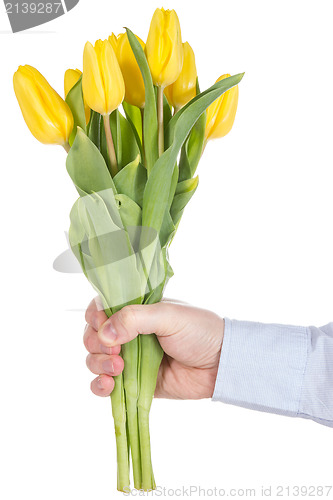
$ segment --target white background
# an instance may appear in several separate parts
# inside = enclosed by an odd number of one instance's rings
[[[332,219],[333,57],[332,7],[330,1],[205,0],[201,3],[176,0],[163,7],[177,9],[184,37],[195,49],[201,88],[209,87],[221,73],[247,72],[240,86],[239,110],[233,130],[225,139],[209,144],[199,169],[200,185],[185,214],[170,253],[175,275],[168,285],[167,295],[213,310],[230,318],[319,326],[333,320],[332,301],[333,254]],[[94,41],[128,26],[145,39],[154,9],[161,4],[151,1],[80,0],[79,5],[65,16],[28,32],[12,35],[2,5],[0,18],[1,90],[1,287],[3,292],[1,330],[1,451],[2,459],[0,493],[5,500],[40,500],[117,498],[114,433],[109,400],[95,398],[89,390],[91,376],[85,366],[85,352],[82,342],[85,307],[94,294],[82,275],[58,274],[52,268],[53,259],[67,247],[64,232],[69,227],[68,213],[77,195],[65,170],[65,152],[60,148],[42,146],[31,136],[23,120],[12,89],[12,75],[20,63],[35,65],[61,94],[64,70],[82,66],[82,49],[86,40]],[[151,423],[154,468],[158,484],[170,489],[192,485],[210,488],[256,488],[259,497],[262,485],[332,485],[333,430],[308,421],[250,411],[209,401],[187,402],[157,400],[152,404]]]

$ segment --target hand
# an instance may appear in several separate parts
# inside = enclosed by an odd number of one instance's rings
[[[224,332],[224,320],[212,312],[171,301],[165,301],[151,305],[133,305],[125,307],[108,319],[104,312],[98,304],[98,299],[94,299],[90,304],[86,312],[87,325],[84,336],[84,344],[89,353],[86,364],[92,373],[100,375],[91,383],[91,389],[94,394],[101,396],[108,396],[112,391],[114,384],[112,376],[118,375],[123,371],[124,363],[120,355],[121,345],[140,335],[155,333],[165,353],[160,368],[158,376],[155,397],[178,399],[198,399],[212,397],[217,373]]]

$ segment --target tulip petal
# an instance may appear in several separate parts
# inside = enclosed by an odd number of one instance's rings
[[[174,82],[178,77],[181,71],[183,62],[183,51],[180,26],[177,13],[173,10],[156,9],[152,19],[146,45],[146,53],[154,84],[164,88]]]
[[[79,79],[82,73],[80,70],[69,69],[65,72],[64,79],[64,89],[65,97],[66,97],[71,89],[72,89]]]
[[[183,45],[183,64],[181,72],[176,81],[165,89],[165,94],[170,104],[175,108],[180,108],[187,104],[190,100],[196,96],[196,89],[197,73],[194,53],[188,42],[184,42]]]
[[[66,138],[66,143],[73,128],[73,121],[72,116],[67,105],[59,95],[49,84],[45,78],[36,69],[31,66],[26,66],[33,76],[36,87],[37,87],[46,110],[55,127],[61,132],[63,137]]]
[[[106,106],[106,102],[103,83],[98,59],[96,51],[90,42],[87,42],[84,49],[83,60],[83,77],[82,84],[84,97],[87,104],[90,108],[101,114],[107,114]]]
[[[107,41],[100,47],[99,62],[101,71],[103,78],[104,89],[106,100],[106,105],[107,113],[110,113],[119,107],[123,100],[125,95],[125,88],[124,81],[116,55],[110,43]]]
[[[232,127],[234,122],[238,104],[238,85],[229,90],[213,103],[209,107],[207,111],[207,119],[205,135],[207,140],[223,137],[229,133]],[[228,74],[224,74],[215,82],[218,82],[231,76]]]
[[[145,103],[145,90],[143,78],[134,54],[128,39],[127,33],[123,33],[119,38],[117,49],[117,57],[124,80],[125,84],[125,101],[132,105],[143,108]],[[137,35],[136,37],[144,51],[145,48],[145,44]]]
[[[68,140],[73,127],[73,118],[69,107],[50,85],[42,75],[33,67],[27,65],[25,66],[20,66],[13,79],[15,93],[17,98],[24,118],[32,134],[41,142],[45,144],[65,144]]]
[[[233,126],[236,114],[238,104],[238,100],[239,92],[238,86],[235,87],[226,92],[218,113],[213,132],[211,136],[213,138],[218,138],[223,137],[229,133]]]
[[[111,44],[108,40],[98,40],[94,47],[87,41],[84,51],[83,64],[83,92],[87,105],[92,109],[103,115],[109,114],[119,106],[124,98],[125,88],[123,79],[116,56]]]

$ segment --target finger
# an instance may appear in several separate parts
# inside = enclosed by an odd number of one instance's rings
[[[83,341],[86,348],[89,353],[94,354],[102,354],[102,353],[110,355],[112,354],[119,355],[121,348],[121,346],[107,347],[101,344],[100,340],[95,329],[91,326],[87,324],[84,333]]]
[[[110,356],[102,354],[88,354],[86,361],[87,366],[92,373],[97,374],[105,374],[110,376],[114,376],[118,375],[122,372],[124,367],[124,363],[123,359],[119,356],[113,355]]]
[[[109,396],[111,393],[114,387],[114,380],[112,377],[105,375],[100,375],[100,376],[93,380],[91,384],[91,389],[94,394],[98,396],[105,397]]]
[[[110,347],[123,344],[128,342],[135,338],[138,334],[147,334],[156,333],[157,336],[167,336],[175,333],[175,327],[177,323],[177,314],[174,314],[180,306],[165,302],[149,305],[134,305],[126,306],[109,318],[101,327],[98,332],[98,335],[102,344]]]
[[[85,314],[85,318],[86,322],[90,325],[97,331],[101,326],[107,319],[107,316],[104,311],[100,300],[99,297],[95,297],[90,303],[87,309]]]

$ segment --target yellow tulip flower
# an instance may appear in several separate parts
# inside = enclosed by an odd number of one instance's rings
[[[68,148],[68,141],[74,125],[73,117],[70,109],[67,104],[49,84],[39,71],[32,66],[26,65],[18,68],[13,78],[14,90],[22,112],[25,121],[29,129],[36,139],[45,144],[53,144],[62,145]]]
[[[129,42],[127,33],[123,33],[118,39],[116,54],[125,83],[125,101],[132,105],[143,108],[145,104],[145,90],[143,78],[139,67]],[[145,48],[145,44],[137,35],[136,37],[144,51]]]
[[[119,36],[120,35],[116,36],[113,32],[108,38],[109,42],[110,42],[115,53],[116,53],[117,49],[118,42]]]
[[[177,109],[182,107],[187,104],[190,100],[196,96],[196,89],[197,71],[195,61],[195,56],[193,50],[188,42],[183,43],[184,60],[182,70],[178,78],[174,83],[167,87],[166,87],[164,92],[168,100],[170,105]]]
[[[235,118],[237,109],[239,90],[238,91],[238,85],[233,87],[222,95],[208,107],[207,112],[206,128],[205,133],[206,141],[217,138],[223,137],[229,133],[233,125]],[[230,77],[230,74],[224,74],[216,82],[220,81],[223,79]]]
[[[65,72],[64,79],[64,88],[65,96],[66,98],[69,92],[74,86],[78,81],[82,73],[79,69],[73,70],[75,69],[69,69]],[[84,103],[86,122],[88,125],[90,118],[90,108],[86,105],[85,101]]]
[[[166,10],[157,8],[152,19],[146,44],[146,53],[154,84],[160,87],[164,88],[176,81],[180,74],[183,64],[183,47],[181,37],[181,30],[178,16],[174,10]]]
[[[125,91],[125,87],[123,77],[114,51],[111,44],[108,40],[98,40],[94,46],[89,42],[85,44],[83,59],[83,77],[82,81],[84,98],[87,104],[90,108],[103,115],[108,115],[113,111],[118,108],[124,99]]]
[[[65,71],[64,80],[64,90],[65,96],[66,98],[69,92],[74,86],[78,81],[82,73],[79,69],[73,70],[75,69],[69,69]]]

